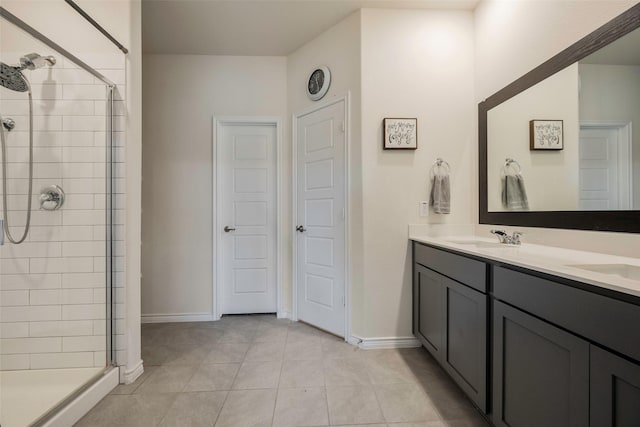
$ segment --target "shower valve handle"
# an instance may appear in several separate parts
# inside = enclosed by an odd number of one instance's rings
[[[39,199],[41,209],[50,211],[54,210],[58,210],[64,204],[65,198],[65,194],[63,189],[56,185],[52,185],[42,189]]]

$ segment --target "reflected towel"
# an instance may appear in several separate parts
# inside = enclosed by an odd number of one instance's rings
[[[436,175],[433,177],[431,185],[430,203],[435,213],[442,214],[450,214],[450,182],[449,175]]]
[[[502,204],[505,209],[510,210],[529,210],[528,200],[525,187],[524,180],[521,174],[515,174],[513,175],[506,175],[502,180]]]

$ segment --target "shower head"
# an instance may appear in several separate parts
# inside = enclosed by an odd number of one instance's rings
[[[9,66],[4,63],[0,62],[0,85],[8,89],[15,91],[21,92],[25,92],[29,90],[29,84],[27,80],[21,71],[19,67]]]
[[[28,81],[22,72],[24,69],[33,70],[47,66],[52,66],[56,64],[56,59],[52,56],[42,56],[36,53],[29,53],[20,58],[20,65],[16,66],[10,66],[4,63],[0,62],[0,85],[8,89],[20,92],[24,92],[28,91],[30,86]]]

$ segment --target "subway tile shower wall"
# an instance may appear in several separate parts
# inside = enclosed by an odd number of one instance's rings
[[[34,163],[31,231],[23,245],[13,245],[6,240],[0,248],[0,370],[99,367],[106,364],[106,191],[106,136],[107,88],[100,81],[68,60],[59,57],[55,67],[26,72],[31,83],[34,96]],[[113,237],[114,320],[116,360],[124,360],[123,317],[124,293],[125,131],[125,56],[120,54],[77,55],[117,84],[115,108],[113,167]],[[0,113],[16,120],[16,129],[8,134],[7,199],[12,235],[20,237],[26,218],[28,179],[28,143],[29,109],[26,94],[0,89]],[[57,183],[67,195],[64,206],[58,211],[40,211],[38,198],[42,187]],[[0,60],[6,63],[15,63],[22,53],[2,52]]]

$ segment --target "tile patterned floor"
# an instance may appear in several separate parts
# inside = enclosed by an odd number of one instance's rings
[[[301,323],[279,320],[272,315],[227,316],[218,322],[198,323],[146,324],[142,327],[142,349],[145,372],[134,384],[119,386],[75,425],[88,427],[123,426],[297,427],[306,426],[433,427],[484,427],[488,425],[465,397],[424,349],[378,350],[360,350],[332,336]]]

